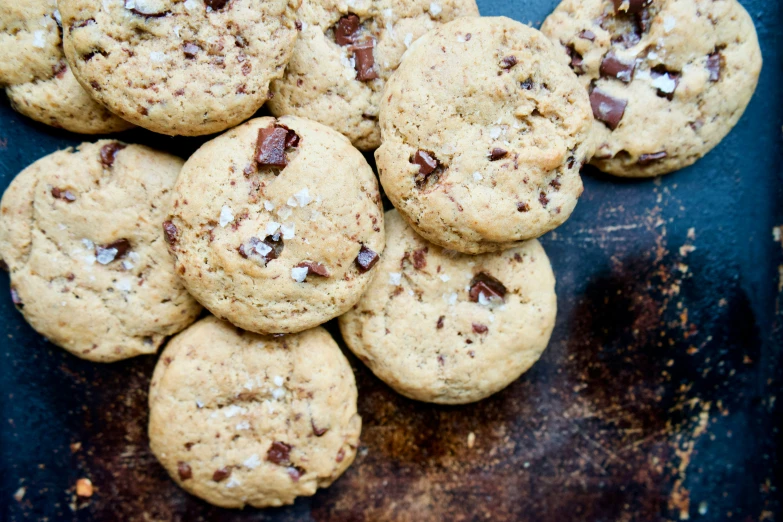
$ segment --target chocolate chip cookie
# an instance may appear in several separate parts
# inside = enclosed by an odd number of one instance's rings
[[[185,330],[169,343],[159,360],[152,378],[149,397],[150,411],[149,434],[151,449],[175,482],[189,492],[215,505],[232,508],[277,506],[293,503],[296,497],[313,495],[318,487],[327,487],[345,471],[355,458],[362,422],[357,413],[357,390],[353,374],[348,362],[330,335],[321,328],[279,338],[264,337],[242,331],[213,317],[208,317]]]
[[[304,0],[297,14],[302,28],[290,62],[282,79],[274,81],[272,86],[273,97],[268,104],[275,115],[291,114],[306,117],[325,124],[346,135],[356,147],[365,150],[376,149],[380,144],[380,131],[378,125],[378,107],[386,81],[399,64],[403,54],[420,36],[441,24],[462,16],[478,16],[475,0],[359,0],[347,3],[335,0]]]
[[[60,0],[66,55],[77,78],[95,99],[123,118],[155,132],[172,135],[201,135],[217,132],[233,126],[250,117],[268,98],[270,81],[281,76],[292,51],[296,37],[295,12],[300,0],[96,0]]]
[[[582,191],[579,168],[594,152],[589,136],[593,121],[588,96],[569,67],[559,61],[560,51],[540,32],[507,18],[467,18],[452,21],[428,33],[411,47],[388,83],[381,103],[380,122],[383,142],[376,155],[380,178],[389,199],[417,232],[433,243],[465,253],[480,253],[512,248],[524,240],[539,236],[563,223],[572,212]]]
[[[293,333],[317,326],[347,311],[359,298],[372,278],[373,268],[384,248],[383,217],[377,180],[362,154],[342,135],[321,124],[289,115],[278,120],[267,117],[252,120],[204,144],[186,163],[177,184],[173,213],[163,226],[179,271],[189,291],[210,311],[244,329],[260,333]]]
[[[94,101],[75,79],[65,59],[62,47],[60,19],[54,0],[16,0],[0,3],[0,86],[4,86],[12,107],[20,113],[37,121],[74,132],[86,134],[110,133],[130,128],[131,124],[119,118]]]
[[[647,177],[665,174],[690,165],[713,149],[739,120],[752,96],[758,81],[762,59],[753,21],[737,0],[564,0],[543,24],[542,31],[567,52],[560,57],[574,70],[589,93],[593,112],[598,123],[594,127],[598,147],[591,163],[608,173],[628,177]]]
[[[548,257],[536,239],[504,252],[470,256],[443,249],[424,240],[410,228],[396,211],[386,213],[387,248],[377,268],[377,274],[363,298],[338,321],[347,345],[376,375],[400,393],[413,399],[444,404],[460,404],[480,400],[500,390],[516,379],[536,362],[547,345],[554,326],[556,311],[555,281]]]
[[[79,357],[93,361],[108,362],[156,352],[167,336],[176,333],[195,320],[201,310],[199,304],[189,296],[174,272],[159,225],[170,209],[172,187],[183,163],[180,159],[145,147],[110,141],[100,141],[51,154],[33,163],[16,177],[6,191],[0,203],[0,257],[10,270],[11,299],[33,328],[53,342]]]

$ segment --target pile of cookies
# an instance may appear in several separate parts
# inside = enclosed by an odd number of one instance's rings
[[[102,134],[139,126],[160,134],[192,136],[219,133],[185,161],[146,147],[105,139],[43,157],[18,174],[3,196],[0,217],[0,257],[11,275],[11,299],[35,330],[78,357],[104,363],[155,352],[174,334],[161,354],[151,382],[149,436],[153,452],[179,486],[214,504],[227,507],[283,505],[331,484],[354,460],[361,430],[355,381],[349,363],[322,324],[337,318],[346,345],[380,378],[406,397],[445,405],[475,402],[501,390],[532,366],[547,346],[556,316],[555,277],[538,237],[566,222],[583,190],[579,171],[588,161],[617,176],[656,176],[689,165],[716,145],[739,119],[754,91],[762,62],[752,21],[736,0],[564,0],[539,31],[506,18],[481,18],[474,0],[58,0],[22,0],[0,6],[0,77],[14,108],[31,118],[75,132]],[[378,179],[360,150],[375,150]],[[395,209],[384,214],[378,180]],[[249,119],[265,103],[273,115]]]

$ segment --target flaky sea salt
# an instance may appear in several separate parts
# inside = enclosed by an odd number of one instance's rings
[[[232,476],[227,482],[226,484],[226,488],[234,488],[241,485],[241,481],[236,478],[236,477]]]
[[[91,240],[84,238],[86,239],[82,239],[82,244],[89,250],[93,250],[95,246],[93,242]]]
[[[285,389],[281,388],[277,388],[272,391],[272,395],[275,400],[279,400],[283,398],[285,395]]]
[[[294,267],[291,271],[291,275],[294,280],[300,283],[304,282],[308,273],[308,267]]]
[[[663,26],[666,33],[668,33],[675,28],[676,24],[676,19],[671,16],[667,16],[664,18],[664,22]]]
[[[200,409],[204,407],[204,403],[200,400],[196,400],[197,409],[198,408]]]
[[[300,207],[303,207],[309,204],[313,200],[310,196],[307,188],[303,188],[303,189],[296,193],[293,196]]]
[[[98,248],[96,259],[101,265],[106,265],[110,263],[115,259],[118,252],[117,248],[110,248],[106,249],[102,248]]]
[[[260,465],[261,461],[256,453],[249,457],[243,461],[243,466],[249,469],[254,469]]]
[[[277,213],[280,218],[284,220],[291,216],[292,212],[291,208],[286,206],[281,208],[280,208]]]
[[[196,0],[186,0],[183,5],[188,10],[194,10],[199,8],[199,2]]]
[[[230,405],[222,409],[225,418],[229,418],[233,417],[237,415],[246,413],[246,410],[244,408],[234,405]]]
[[[431,15],[435,16],[439,15],[442,11],[442,9],[440,5],[434,2],[432,2],[429,7],[429,11]]]
[[[150,51],[149,59],[153,62],[161,62],[163,61],[165,57],[165,53],[160,52],[156,51],[152,51],[151,53]]]
[[[450,279],[450,277],[446,274],[442,274],[441,276],[440,274],[440,279],[444,282],[448,282]]]
[[[667,74],[662,75],[657,77],[652,80],[652,85],[658,89],[662,92],[669,94],[674,92],[677,85],[674,79]]]
[[[275,206],[274,204],[269,201],[264,201],[263,203],[265,210],[269,211],[270,212],[274,210]]]
[[[251,426],[249,422],[247,421],[242,421],[235,426],[235,429],[239,431],[244,430],[249,430]]]
[[[235,219],[231,208],[224,204],[222,208],[220,213],[219,222],[220,226],[224,228]]]
[[[412,43],[413,39],[413,37],[412,33],[407,33],[404,38],[404,46],[405,44],[406,48],[409,48]]]
[[[451,293],[453,294],[450,294],[448,302],[449,302],[449,305],[453,305],[457,303],[458,297],[459,296],[455,293]]]
[[[115,287],[119,290],[123,292],[130,292],[130,291],[132,287],[132,283],[131,279],[127,278],[123,278],[125,279],[121,279],[116,282]]]
[[[473,180],[477,182],[482,180],[483,178],[483,176],[478,172],[474,172],[473,175]]]
[[[284,378],[280,376],[274,376],[273,381],[276,387],[282,387],[284,383]]]
[[[393,272],[389,274],[389,284],[394,286],[398,286],[401,284],[401,280],[402,274]]]
[[[45,31],[39,30],[33,33],[34,38],[33,39],[33,46],[37,48],[43,49],[46,45],[45,36]]]
[[[283,239],[293,239],[295,236],[295,223],[285,223],[281,225],[280,229],[283,237]]]
[[[277,222],[273,221],[272,221],[267,224],[266,229],[266,235],[274,235],[280,228],[281,224]]]

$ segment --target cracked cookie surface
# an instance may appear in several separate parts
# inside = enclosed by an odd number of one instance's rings
[[[54,0],[16,0],[0,3],[0,85],[4,86],[12,106],[18,112],[34,120],[56,127],[83,134],[94,134],[115,132],[127,129],[133,126],[116,116],[93,100],[74,77],[66,61],[62,46],[59,16]]]
[[[95,361],[110,362],[142,354],[155,353],[166,337],[179,331],[195,320],[202,308],[188,294],[174,272],[160,228],[160,223],[169,211],[173,186],[182,165],[181,159],[145,147],[104,140],[80,145],[77,150],[59,151],[40,159],[18,174],[4,194],[0,206],[0,256],[10,271],[12,300],[33,328],[53,342],[79,357]]]
[[[573,72],[559,61],[560,51],[538,31],[506,18],[465,18],[453,21],[433,30],[413,44],[387,84],[379,113],[383,145],[375,152],[381,181],[390,200],[416,231],[433,243],[465,253],[479,253],[509,249],[521,241],[539,236],[563,223],[572,212],[583,189],[578,169],[592,154],[592,141],[588,139],[593,120],[588,98]]]
[[[403,1],[381,0],[357,0],[347,4],[342,0],[304,0],[296,16],[303,26],[283,78],[272,82],[273,97],[268,104],[275,115],[291,114],[309,118],[327,125],[347,136],[358,149],[371,150],[380,146],[380,132],[378,124],[378,107],[386,81],[399,64],[406,49],[421,36],[436,26],[462,16],[478,16],[475,0],[407,0]],[[370,51],[362,52],[368,43]]]
[[[268,117],[252,120],[206,143],[187,161],[178,180],[172,217],[164,225],[177,268],[190,292],[212,313],[242,328],[259,333],[292,333],[317,326],[345,312],[357,301],[372,278],[373,267],[384,248],[383,217],[377,181],[365,158],[345,137],[324,125],[289,115],[276,120]]]
[[[300,0],[60,0],[59,5],[64,30],[65,52],[76,76],[94,98],[125,119],[155,132],[172,135],[202,135],[220,131],[233,126],[250,117],[268,98],[270,81],[281,76],[292,51],[296,37],[295,12]]]
[[[548,259],[538,240],[531,240],[504,252],[470,256],[443,249],[424,240],[413,231],[396,211],[386,213],[387,247],[372,283],[359,303],[339,320],[341,331],[348,346],[376,375],[400,393],[412,399],[445,404],[460,404],[480,400],[500,390],[516,379],[536,362],[546,347],[554,326],[556,310],[555,279]]]
[[[754,25],[749,15],[736,0],[586,0],[564,0],[543,24],[542,31],[567,52],[560,57],[575,70],[584,87],[589,90],[596,122],[594,129],[597,149],[592,163],[608,173],[626,177],[650,177],[668,173],[690,165],[714,148],[740,119],[755,90],[762,65],[762,59]]]
[[[152,378],[149,395],[150,411],[149,436],[152,450],[174,480],[187,491],[217,506],[239,508],[247,504],[257,507],[277,506],[293,503],[296,497],[313,495],[318,487],[327,487],[345,471],[355,458],[362,422],[357,413],[357,390],[353,374],[347,360],[326,330],[318,328],[297,334],[274,338],[244,332],[214,317],[207,317],[173,338],[161,355]]]

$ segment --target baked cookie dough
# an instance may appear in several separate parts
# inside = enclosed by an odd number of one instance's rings
[[[427,242],[413,231],[395,210],[386,214],[387,248],[378,266],[375,278],[362,299],[338,321],[347,345],[377,376],[401,394],[413,399],[444,404],[460,404],[480,400],[504,388],[532,366],[547,346],[555,322],[556,310],[555,280],[547,255],[537,240],[530,240],[517,247],[503,252],[472,256],[458,254]]]
[[[254,119],[204,144],[186,163],[178,180],[172,216],[162,225],[178,269],[189,292],[215,315],[247,330],[259,333],[291,333],[306,330],[344,313],[357,301],[372,278],[373,268],[384,248],[383,217],[377,180],[362,154],[342,135],[321,124],[289,115],[278,120],[269,117]]]
[[[357,390],[353,374],[347,360],[329,334],[322,327],[280,338],[264,337],[242,331],[211,316],[198,322],[173,339],[161,355],[152,378],[149,397],[150,412],[149,433],[151,449],[175,482],[189,492],[213,504],[224,507],[240,508],[248,504],[256,507],[277,506],[293,503],[296,497],[313,495],[318,487],[327,487],[346,470],[355,458],[362,422],[357,413]]]
[[[715,147],[739,120],[754,92],[763,63],[753,22],[743,7],[735,0],[564,0],[543,24],[542,31],[567,51],[560,57],[573,68],[585,88],[589,90],[592,107],[597,123],[594,127],[597,149],[592,163],[608,173],[626,177],[650,177],[668,173],[692,164]]]
[[[329,126],[347,136],[358,149],[371,150],[380,146],[380,132],[378,124],[378,107],[386,81],[399,64],[406,49],[421,36],[438,25],[463,16],[478,16],[475,0],[359,0],[347,3],[342,0],[304,0],[296,16],[301,21],[302,29],[284,76],[272,83],[273,97],[268,104],[274,115],[291,114],[309,118]]]
[[[375,153],[381,182],[389,199],[416,231],[433,243],[467,254],[504,250],[556,228],[570,216],[582,191],[579,168],[593,153],[592,141],[588,139],[593,120],[587,95],[572,71],[559,61],[560,51],[538,31],[507,18],[466,18],[450,22],[428,33],[413,45],[387,84],[379,115],[383,144]]]
[[[172,187],[183,163],[179,158],[141,146],[103,140],[47,155],[24,170],[11,182],[0,203],[0,257],[10,270],[12,301],[33,328],[52,342],[81,358],[101,362],[108,362],[156,352],[166,337],[178,332],[195,320],[201,310],[198,303],[189,296],[174,272],[159,225],[169,211]]]
[[[60,17],[54,0],[11,0],[0,2],[0,86],[4,86],[12,107],[18,112],[34,120],[56,127],[83,134],[111,133],[127,129],[133,126],[116,116],[94,101],[76,80],[65,59],[62,47]]]
[[[95,99],[123,118],[155,132],[172,135],[203,135],[227,129],[250,117],[268,98],[270,81],[281,76],[292,51],[296,37],[295,12],[300,0],[59,0],[64,31],[65,52],[77,78]]]

